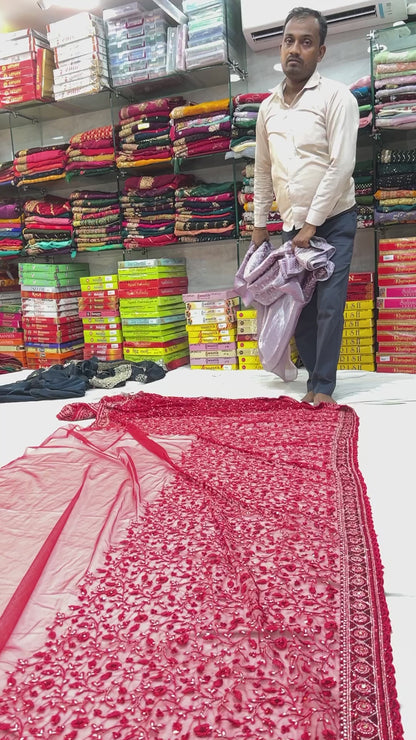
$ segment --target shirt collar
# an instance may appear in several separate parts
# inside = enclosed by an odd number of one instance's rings
[[[303,90],[312,88],[317,86],[321,78],[321,76],[317,69],[314,72],[304,85]],[[278,99],[279,97],[281,101],[284,101],[284,89],[286,78],[276,86],[273,90],[273,94],[277,95]]]

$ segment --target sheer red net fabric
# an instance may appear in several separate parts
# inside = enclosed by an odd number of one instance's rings
[[[188,740],[207,738],[298,740],[400,740],[402,735],[390,649],[390,628],[382,586],[382,571],[367,498],[356,458],[358,420],[351,408],[329,405],[317,409],[285,398],[232,400],[168,398],[142,393],[103,399],[99,404],[76,403],[62,409],[61,419],[96,418],[91,429],[60,430],[35,451],[37,487],[32,516],[46,501],[63,460],[68,469],[59,494],[54,490],[54,513],[46,528],[28,545],[28,567],[5,606],[0,627],[7,636],[0,659],[5,678],[0,697],[0,738],[22,738]],[[26,483],[34,461],[29,453],[0,471],[0,487],[10,501],[12,472],[15,492]],[[24,529],[24,514],[15,519],[14,537]],[[49,550],[34,557],[37,545]]]

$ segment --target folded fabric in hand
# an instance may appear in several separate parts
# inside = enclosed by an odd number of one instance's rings
[[[336,249],[323,239],[317,237],[311,240],[309,248],[293,248],[290,240],[276,249],[267,241],[257,248],[251,244],[244,259],[235,276],[234,289],[242,299],[245,306],[253,306],[257,311],[257,328],[259,355],[264,369],[274,373],[287,382],[297,378],[297,369],[291,360],[290,344],[301,310],[311,299],[317,281],[327,280],[333,273],[334,265],[331,259]]]

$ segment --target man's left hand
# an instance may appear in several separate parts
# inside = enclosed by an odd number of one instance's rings
[[[310,224],[305,223],[298,233],[291,239],[293,248],[297,247],[306,248],[310,247],[310,241],[314,236],[316,232],[316,227]]]

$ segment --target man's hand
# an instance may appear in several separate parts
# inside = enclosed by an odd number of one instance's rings
[[[296,236],[291,239],[293,248],[297,247],[306,248],[310,246],[310,241],[314,236],[316,232],[316,227],[310,224],[305,223]]]
[[[260,246],[264,242],[269,240],[269,235],[268,231],[266,227],[254,227],[252,233],[251,241],[255,246],[256,248]]]

